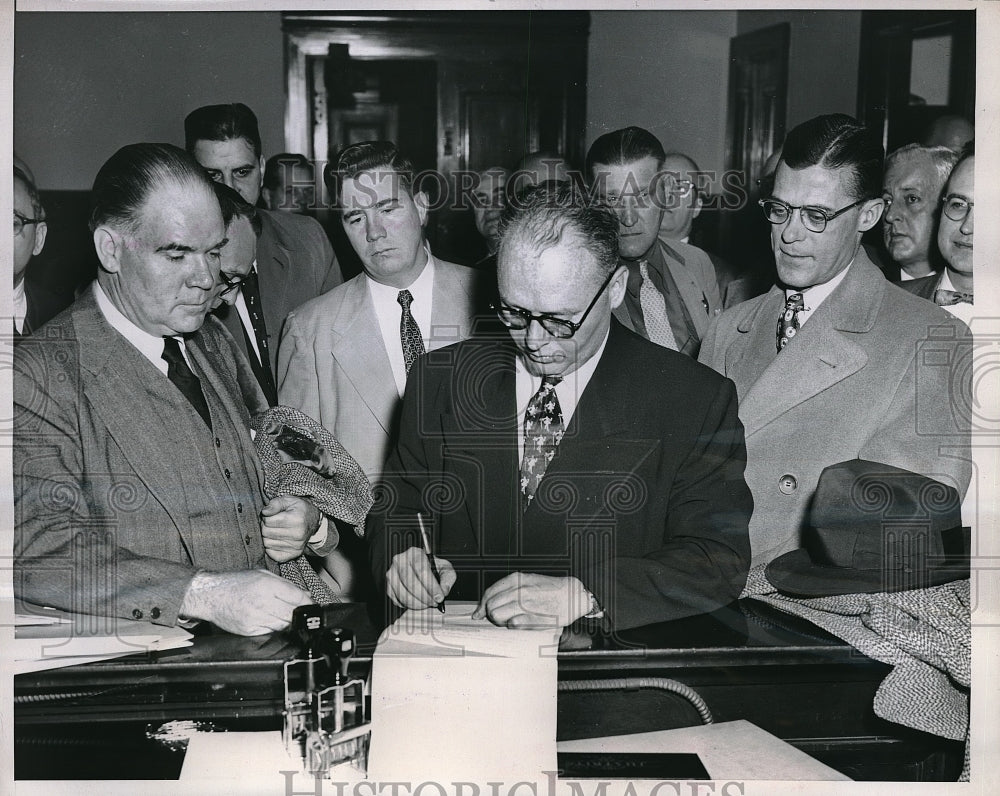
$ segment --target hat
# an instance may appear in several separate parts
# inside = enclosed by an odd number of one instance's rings
[[[969,577],[970,529],[961,525],[959,493],[951,487],[927,477],[885,464],[856,459],[828,466],[821,473],[810,510],[810,530],[806,530],[806,546],[780,556],[768,564],[765,571],[768,580],[782,593],[808,597],[858,593],[891,592],[930,587]]]

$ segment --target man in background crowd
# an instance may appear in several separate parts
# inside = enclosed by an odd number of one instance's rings
[[[321,226],[312,218],[292,213],[260,210],[261,229],[258,236],[256,265],[242,284],[234,307],[221,311],[220,317],[248,358],[256,361],[255,371],[265,396],[272,405],[277,401],[275,374],[277,363],[277,346],[284,321],[290,311],[342,282],[342,276],[330,243]],[[185,118],[185,147],[215,180],[235,189],[251,204],[258,204],[263,182],[264,160],[257,119],[252,110],[242,103],[202,106]]]
[[[621,259],[629,274],[625,300],[615,311],[616,318],[627,327],[662,346],[696,357],[710,322],[723,308],[714,266],[704,251],[680,242],[658,239],[665,208],[677,199],[667,192],[676,187],[672,175],[664,171],[665,154],[659,140],[645,129],[629,127],[600,136],[588,151],[586,170],[597,195],[614,207],[620,222],[619,248]]]
[[[14,307],[13,328],[15,338],[30,334],[61,311],[68,303],[65,299],[31,278],[27,273],[30,260],[42,252],[47,234],[47,225],[44,211],[37,188],[26,172],[15,165],[13,172],[13,296]]]
[[[936,243],[936,230],[941,208],[940,198],[942,189],[958,157],[957,153],[943,146],[925,147],[915,144],[909,144],[894,151],[886,159],[883,194],[886,204],[883,220],[883,239],[886,250],[899,271],[899,281],[903,282],[935,274],[940,270],[941,262]]]
[[[971,322],[974,311],[973,269],[974,203],[974,143],[970,142],[965,147],[948,180],[940,201],[940,217],[936,235],[937,245],[944,259],[945,267],[940,274],[931,275],[901,284],[903,288],[916,295],[934,302],[967,324]]]

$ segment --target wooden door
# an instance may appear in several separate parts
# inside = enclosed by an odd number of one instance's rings
[[[368,132],[391,138],[413,160],[417,172],[433,172],[426,181],[434,207],[427,235],[437,256],[472,263],[482,252],[468,202],[468,173],[496,165],[512,168],[523,154],[543,148],[560,153],[578,165],[583,159],[585,111],[586,47],[590,16],[584,12],[448,12],[366,14],[285,14],[284,19],[288,74],[287,147],[324,162],[345,144]]]

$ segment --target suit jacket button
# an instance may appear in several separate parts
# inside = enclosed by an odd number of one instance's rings
[[[781,476],[778,483],[779,491],[786,495],[790,495],[796,491],[797,487],[797,480],[792,474],[786,474]]]
[[[238,503],[237,506],[237,512],[241,514],[243,513],[243,507],[242,503]]]
[[[214,443],[217,448],[221,448],[221,442],[220,438],[217,437],[214,439]]]
[[[160,617],[161,613],[159,607],[153,607],[150,612],[150,616],[152,619],[156,619]]]
[[[245,544],[249,546],[251,542],[251,538],[250,535],[246,535],[245,538]]]
[[[137,620],[143,619],[143,612],[137,608],[132,611],[132,617]]]
[[[224,474],[227,479],[231,479],[231,472],[227,467],[224,471]]]

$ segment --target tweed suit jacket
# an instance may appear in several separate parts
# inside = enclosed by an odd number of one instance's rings
[[[339,287],[311,301],[290,314],[280,346],[277,380],[280,403],[298,408],[332,432],[374,483],[378,480],[398,428],[400,400],[365,275],[360,274]],[[431,327],[424,335],[428,351],[466,338],[472,333],[473,320],[479,306],[482,287],[489,274],[435,258]]]
[[[732,384],[686,356],[651,343],[612,321],[606,347],[526,512],[521,507],[513,342],[474,338],[421,358],[411,372],[404,401],[400,438],[386,467],[384,502],[368,516],[373,576],[384,595],[385,574],[394,553],[419,545],[414,514],[419,510],[432,520],[435,553],[451,562],[459,575],[449,598],[478,600],[484,588],[513,571],[578,577],[603,605],[609,626],[623,629],[710,611],[733,600],[745,585],[749,552],[747,525],[752,505],[744,478],[745,448]]]
[[[702,346],[700,360],[734,381],[740,397],[740,416],[745,427],[748,455],[747,480],[753,493],[755,509],[749,528],[755,566],[801,545],[803,527],[820,472],[828,465],[855,458],[881,462],[920,473],[955,486],[963,496],[971,479],[970,426],[967,405],[970,371],[971,337],[966,326],[946,312],[888,283],[861,249],[841,284],[828,296],[779,355],[776,351],[776,324],[786,300],[781,286],[726,311],[716,322]]]
[[[14,351],[14,406],[15,594],[29,601],[85,613],[112,615],[173,625],[188,585],[197,569],[230,570],[277,567],[265,557],[260,528],[263,475],[249,435],[249,413],[267,408],[248,364],[239,355],[231,337],[214,317],[186,340],[186,351],[204,392],[213,423],[211,432],[175,386],[103,317],[91,288],[36,335],[24,339]]]
[[[262,307],[267,331],[271,372],[276,373],[278,348],[282,327],[288,314],[297,307],[341,284],[343,277],[327,235],[315,219],[297,214],[257,209],[263,228],[257,240],[257,268]],[[223,304],[216,312],[228,329],[244,355],[251,356],[253,351],[247,351],[242,325],[236,308]]]

